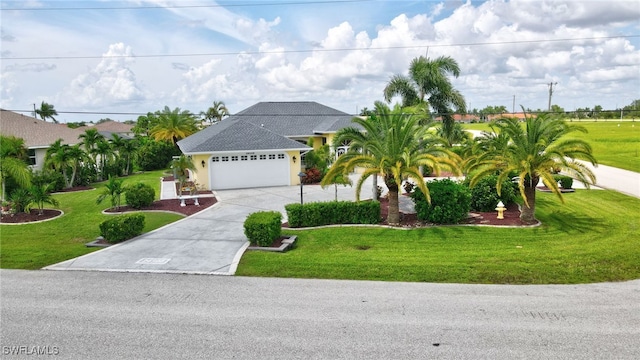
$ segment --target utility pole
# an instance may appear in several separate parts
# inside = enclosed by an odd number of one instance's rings
[[[548,107],[548,111],[551,111],[551,102],[553,91],[553,86],[558,84],[556,83],[558,82],[551,82],[547,85],[549,86],[549,90]]]
[[[513,95],[513,100],[512,109],[512,113],[515,113],[515,99],[516,95]]]

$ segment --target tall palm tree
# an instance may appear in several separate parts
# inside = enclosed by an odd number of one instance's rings
[[[392,110],[379,101],[376,105],[376,121],[369,121],[356,117],[352,121],[362,127],[365,131],[360,131],[355,128],[346,128],[337,133],[334,141],[351,140],[351,147],[346,153],[340,156],[326,175],[321,184],[326,187],[338,174],[351,172],[357,165],[365,169],[356,185],[356,199],[359,200],[361,188],[365,180],[372,175],[381,175],[389,191],[389,206],[388,223],[393,224],[400,223],[398,195],[403,179],[412,178],[429,199],[429,192],[420,169],[421,166],[429,166],[438,174],[443,165],[455,172],[459,172],[457,164],[458,156],[442,146],[425,146],[424,139],[429,136],[427,128],[419,125],[418,119],[410,114],[405,114],[398,105]],[[366,152],[358,151],[366,148]]]
[[[202,111],[200,114],[202,117],[212,123],[221,121],[225,116],[229,116],[229,112],[224,102],[220,101],[214,101],[212,106],[207,109],[207,111]]]
[[[187,110],[182,111],[179,107],[172,110],[166,106],[162,111],[156,113],[158,120],[157,124],[151,129],[150,134],[157,141],[170,141],[175,145],[177,141],[186,137],[194,133],[198,130],[195,116]]]
[[[74,161],[70,156],[68,144],[62,144],[63,139],[57,139],[54,143],[50,145],[46,152],[45,157],[45,166],[58,172],[61,172],[63,175],[65,183],[65,187],[69,188],[73,186],[69,179],[68,170],[71,168]]]
[[[0,176],[2,187],[1,199],[2,201],[6,200],[6,178],[10,177],[15,180],[18,185],[25,188],[31,185],[31,172],[28,165],[25,160],[28,151],[24,145],[24,140],[13,136],[8,136],[0,135]]]
[[[111,144],[107,140],[103,138],[97,142],[93,151],[97,159],[99,156],[98,173],[98,180],[104,179],[104,174],[107,163],[112,159],[114,155],[113,150]]]
[[[81,149],[79,144],[73,145],[75,146],[70,146],[66,149],[68,158],[69,158],[69,162],[71,169],[71,173],[69,181],[67,187],[69,188],[74,186],[76,177],[81,164],[88,158],[88,155]]]
[[[40,116],[41,119],[45,121],[49,118],[55,123],[58,123],[54,116],[57,116],[58,114],[54,107],[54,105],[46,103],[47,102],[42,101],[40,108],[35,110],[35,113]]]
[[[104,136],[98,132],[98,130],[94,128],[89,128],[91,129],[86,129],[84,133],[79,135],[78,139],[81,140],[86,152],[91,156],[94,165],[97,165],[97,154],[95,154],[95,149],[96,145],[99,141],[104,139]]]
[[[587,185],[595,183],[595,176],[591,170],[578,160],[585,160],[596,166],[596,160],[588,143],[580,139],[567,138],[565,135],[575,131],[587,132],[583,127],[568,124],[560,119],[551,118],[548,114],[541,114],[536,117],[527,117],[524,128],[516,118],[501,118],[492,123],[496,133],[487,135],[482,139],[474,157],[469,162],[469,169],[472,173],[470,183],[473,187],[482,177],[498,173],[497,188],[499,194],[502,182],[508,179],[511,174],[517,173],[519,191],[526,205],[522,207],[521,220],[527,224],[535,223],[536,188],[541,178],[545,185],[563,201],[561,190],[553,177],[554,169],[560,168]]]
[[[466,102],[464,96],[454,88],[448,76],[458,77],[460,73],[458,62],[448,56],[442,56],[435,59],[419,56],[411,61],[408,76],[396,74],[390,80],[383,92],[386,101],[390,102],[394,96],[401,96],[403,107],[410,107],[427,102],[434,111],[441,114],[443,121],[443,131],[447,134],[453,132],[454,119],[451,115],[453,107],[459,113],[466,113]]]

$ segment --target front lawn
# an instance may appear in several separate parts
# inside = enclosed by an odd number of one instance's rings
[[[552,194],[539,193],[537,218],[544,223],[540,227],[514,229],[458,226],[434,227],[407,231],[381,228],[345,227],[288,232],[299,236],[296,249],[286,253],[246,252],[235,274],[249,276],[431,282],[516,284],[583,283],[640,279],[640,230],[637,218],[640,200],[611,191],[579,190],[575,193],[565,195],[566,204],[562,206]]]
[[[98,249],[88,248],[84,244],[93,240],[99,235],[99,224],[113,215],[103,215],[101,211],[111,206],[108,200],[99,205],[94,204],[105,183],[94,184],[97,189],[87,191],[57,194],[53,195],[59,202],[59,208],[66,214],[62,217],[46,222],[22,225],[0,225],[0,267],[4,268],[25,269],[36,269],[88,253]],[[179,215],[166,213],[145,213],[145,225],[144,232],[147,232],[183,218]],[[155,188],[157,198],[159,197],[160,181],[163,171],[155,171],[123,178],[125,186],[137,182],[144,182]]]

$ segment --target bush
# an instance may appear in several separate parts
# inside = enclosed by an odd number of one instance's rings
[[[470,189],[471,193],[471,201],[470,208],[474,211],[487,212],[494,211],[495,208],[499,201],[501,201],[506,205],[514,202],[516,198],[516,185],[509,178],[502,183],[500,196],[498,195],[496,186],[498,177],[494,175],[486,177],[480,180],[474,187]],[[468,186],[469,182],[465,180],[465,184]]]
[[[322,175],[321,171],[317,168],[313,167],[315,168],[310,168],[305,171],[306,176],[302,178],[302,182],[305,184],[314,184],[320,182],[322,179]]]
[[[134,237],[141,234],[143,230],[145,221],[145,216],[142,214],[133,214],[131,215],[125,215],[114,217],[103,222],[99,225],[100,231],[100,235],[110,243],[117,243]]]
[[[36,186],[44,186],[48,185],[51,192],[56,192],[64,189],[65,183],[64,175],[60,172],[49,170],[45,170],[43,171],[37,171],[33,173],[32,180],[32,184]]]
[[[155,198],[155,190],[149,185],[142,183],[136,183],[126,188],[125,196],[126,202],[129,206],[136,209],[140,209],[146,207],[151,206]]]
[[[158,170],[167,168],[172,159],[173,156],[179,156],[181,153],[177,147],[170,143],[162,141],[148,141],[141,146],[138,151],[138,155],[136,158],[136,166],[144,171]]]
[[[308,203],[303,205],[297,204],[289,204],[285,206],[288,218],[289,226],[294,227],[310,227],[334,224],[376,224],[380,222],[380,203],[376,201],[351,202],[345,201],[340,201],[336,202],[322,202]]]
[[[32,197],[30,192],[26,189],[22,188],[19,188],[14,190],[11,194],[9,198],[12,208],[15,213],[23,213],[21,212],[30,213],[30,208],[29,206],[32,202]]]
[[[273,242],[275,240],[281,236],[281,228],[282,214],[275,211],[260,211],[262,212],[251,213],[244,222],[244,233],[252,245],[263,246],[270,246]]]
[[[573,184],[573,180],[574,179],[569,176],[557,174],[553,176],[554,178],[559,184],[562,189],[571,189]]]
[[[424,194],[418,187],[410,195],[414,202],[418,219],[438,224],[454,224],[467,217],[470,207],[471,197],[470,190],[465,186],[447,179],[429,182],[428,186],[431,198],[431,204],[428,203]]]

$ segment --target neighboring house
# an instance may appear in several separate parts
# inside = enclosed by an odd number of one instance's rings
[[[82,130],[69,128],[64,124],[57,124],[40,120],[32,117],[1,109],[0,110],[0,133],[5,136],[14,136],[23,139],[28,150],[29,156],[29,165],[35,170],[42,170],[44,163],[46,152],[50,145],[61,138],[63,144],[75,145],[81,141],[77,137],[84,132]]]
[[[302,169],[301,162],[302,155],[312,149],[305,144],[311,139],[315,149],[325,144],[331,144],[335,133],[342,128],[356,125],[351,122],[353,116],[315,102],[261,102],[204,129],[178,142],[178,145],[184,154],[190,155],[198,170],[192,174],[192,179],[199,185],[209,189],[224,189],[292,185],[300,184],[298,174]]]
[[[134,139],[134,134],[133,130],[134,125],[130,125],[120,122],[109,120],[95,125],[85,126],[78,128],[83,132],[88,129],[95,128],[99,134],[103,135],[107,139],[111,139],[114,133],[125,139]]]
[[[453,114],[453,119],[455,122],[468,123],[474,122],[478,122],[481,120],[479,116],[471,114]],[[439,116],[434,119],[434,120],[440,122],[441,122],[443,117]]]

